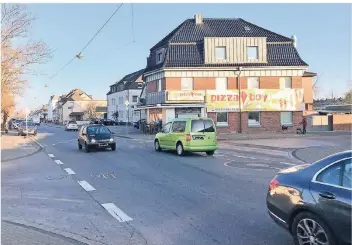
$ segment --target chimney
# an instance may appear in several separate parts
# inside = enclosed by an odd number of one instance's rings
[[[291,40],[292,38],[293,45],[296,49],[297,46],[297,39],[296,35],[292,35]]]
[[[196,24],[203,24],[203,19],[201,14],[197,14],[194,16]]]

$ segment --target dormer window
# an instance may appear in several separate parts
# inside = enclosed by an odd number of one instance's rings
[[[253,60],[258,59],[258,46],[248,46],[247,49],[247,56],[248,60]]]
[[[163,62],[164,56],[164,49],[161,49],[157,51],[156,56],[156,63],[158,64]]]
[[[138,88],[143,88],[143,84],[142,83],[138,83],[137,87],[138,85]]]
[[[222,60],[226,59],[226,47],[216,47],[215,54],[216,52],[216,59],[218,60]]]

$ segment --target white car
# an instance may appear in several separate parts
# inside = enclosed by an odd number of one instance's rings
[[[78,131],[78,126],[76,122],[74,121],[70,121],[66,124],[65,129],[65,131]]]

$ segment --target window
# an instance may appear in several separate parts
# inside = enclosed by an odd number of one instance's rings
[[[156,57],[156,63],[158,64],[162,62],[163,62],[163,56],[164,50],[162,49],[158,51],[157,50]]]
[[[215,132],[215,129],[214,124],[212,120],[204,120],[204,123],[205,127],[204,132]]]
[[[160,91],[162,90],[162,80],[160,79],[158,79],[157,84],[157,90]]]
[[[132,102],[137,102],[138,100],[138,96],[132,96]]]
[[[351,159],[347,159],[345,162],[345,167],[343,175],[342,185],[343,187],[352,188],[352,168]]]
[[[171,126],[171,122],[169,123],[168,123],[164,126],[163,131],[165,133],[169,133],[170,131]]]
[[[317,180],[317,181],[328,184],[333,185],[339,186],[341,182],[340,180],[341,178],[341,172],[343,169],[343,165],[339,163],[338,163],[331,166],[318,175]]]
[[[291,89],[292,87],[292,81],[291,77],[280,77],[280,89]]]
[[[293,122],[292,123],[293,119],[293,115],[292,112],[281,112],[280,115],[280,119],[281,125],[290,126],[292,126]]]
[[[248,89],[258,89],[260,88],[259,83],[259,77],[248,77],[248,82],[247,82],[248,84],[247,85]]]
[[[138,83],[137,87],[138,85],[138,88],[143,88],[143,83]]]
[[[228,113],[226,112],[220,112],[216,114],[216,124],[219,125],[226,125],[227,127],[228,123]]]
[[[228,87],[227,78],[216,78],[216,90],[227,90]]]
[[[226,59],[226,47],[216,47],[215,50],[216,58],[217,60]]]
[[[181,90],[193,90],[193,78],[181,78]]]
[[[191,123],[191,132],[204,132],[205,126],[203,120],[192,120]]]
[[[258,59],[258,47],[256,46],[248,46],[247,49],[247,56],[248,60],[257,59]]]
[[[178,132],[180,133],[185,131],[186,123],[186,121],[175,121],[174,123],[173,121],[172,127],[172,131],[177,133]]]
[[[256,127],[260,126],[260,112],[248,112],[248,126]]]

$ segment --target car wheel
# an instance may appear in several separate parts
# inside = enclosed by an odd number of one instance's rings
[[[89,145],[88,147],[87,143],[85,143],[85,152],[88,152],[86,153],[90,152]]]
[[[176,146],[177,154],[178,155],[180,156],[184,155],[184,151],[182,143],[178,143]]]
[[[292,225],[292,233],[294,241],[296,245],[313,244],[337,245],[337,244],[329,227],[317,216],[309,212],[302,212],[297,215],[294,219]]]
[[[213,156],[215,152],[216,151],[208,151],[205,153],[209,156]]]
[[[116,149],[116,145],[113,145],[111,148],[112,151],[115,151]]]
[[[162,150],[160,146],[160,144],[158,140],[155,140],[154,144],[155,148],[156,151],[160,152]]]
[[[78,140],[78,149],[81,150],[82,148],[82,146],[79,142]]]

